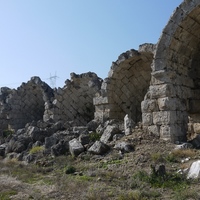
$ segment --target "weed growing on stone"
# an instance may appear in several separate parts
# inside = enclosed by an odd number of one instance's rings
[[[34,146],[36,147],[32,147],[29,152],[31,154],[36,154],[41,152],[44,151],[44,147],[42,146]]]
[[[100,140],[101,136],[100,134],[96,132],[93,132],[89,134],[89,137],[92,142],[94,142]]]

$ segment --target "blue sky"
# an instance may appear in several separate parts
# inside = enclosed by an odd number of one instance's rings
[[[166,0],[164,1],[158,0],[62,0],[0,0],[0,83],[0,87],[6,86],[12,88],[20,86],[22,82],[26,82],[33,76],[37,76],[50,85],[50,75],[57,75],[56,86],[63,87],[66,79],[70,79],[70,73],[74,72],[78,74],[90,71],[95,72],[100,78],[106,78],[112,62],[116,60],[120,54],[130,49],[138,49],[139,44],[148,43],[156,43],[160,36],[172,13],[183,0]]]

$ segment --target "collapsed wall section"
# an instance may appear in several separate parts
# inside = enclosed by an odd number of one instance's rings
[[[200,0],[190,0],[192,1],[185,0],[174,12],[164,30],[158,43],[155,55],[154,63],[152,66],[152,73],[151,84],[142,104],[143,125],[148,132],[156,132],[162,138],[166,140],[177,141],[187,141],[188,124],[189,120],[195,123],[200,123],[200,56],[200,7]]]
[[[89,72],[78,75],[74,73],[71,73],[71,80],[67,80],[65,83],[67,84],[62,88],[58,88],[55,92],[55,97],[51,105],[47,103],[45,105],[44,121],[51,119],[55,121],[60,121],[58,120],[67,121],[73,121],[74,124],[79,125],[85,125],[94,118],[94,111],[93,98],[99,90],[101,86],[102,80],[95,73]]]
[[[138,51],[133,49],[121,54],[116,62],[113,62],[107,78],[103,81],[100,92],[96,96],[93,101],[95,106],[95,119],[102,121],[105,121],[109,119],[116,119],[123,120],[125,115],[128,114],[136,122],[141,121],[141,102],[145,95],[150,84],[151,72],[151,65],[153,58],[153,53],[156,45],[150,44],[144,44],[140,46]]]
[[[1,88],[1,90],[3,89],[3,91],[1,101],[1,105],[0,123],[4,123],[3,129],[11,129],[16,130],[22,128],[28,123],[33,121],[42,120],[45,108],[44,106],[45,102],[51,101],[51,99],[53,96],[53,91],[46,83],[42,82],[40,78],[38,77],[32,77],[31,80],[26,83],[22,83],[22,85],[16,89],[10,89]]]

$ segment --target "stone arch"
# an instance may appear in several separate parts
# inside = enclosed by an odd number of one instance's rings
[[[53,91],[49,86],[38,77],[32,77],[31,80],[26,83],[22,83],[22,85],[15,90],[15,89],[11,90],[7,96],[6,99],[6,106],[4,110],[4,115],[6,115],[7,123],[8,128],[11,129],[16,130],[22,128],[27,124],[25,123],[29,123],[33,121],[43,120],[43,117],[45,109],[45,103],[50,102],[53,96],[54,96]]]
[[[164,29],[156,49],[154,62],[152,66],[152,73],[151,84],[143,102],[142,101],[143,124],[146,129],[151,132],[156,132],[164,139],[174,141],[185,141],[188,128],[188,117],[191,117],[195,121],[200,122],[200,42],[200,0],[185,0],[175,11]]]
[[[66,80],[64,88],[58,88],[55,92],[55,96],[52,104],[47,105],[45,112],[45,121],[51,119],[55,121],[60,121],[58,120],[67,121],[73,121],[73,125],[85,125],[94,118],[94,110],[93,99],[95,95],[100,89],[101,83],[102,83],[102,79],[98,77],[95,73],[90,72],[84,73],[79,75],[74,73],[70,74],[72,80]]]
[[[107,78],[103,82],[100,91],[94,99],[95,111],[95,119],[102,121],[110,119],[114,119],[123,120],[125,115],[128,114],[136,122],[141,121],[141,103],[148,88],[150,83],[151,73],[151,65],[153,58],[154,44],[144,44],[140,46],[138,51],[133,49],[121,54],[116,62],[113,62]]]

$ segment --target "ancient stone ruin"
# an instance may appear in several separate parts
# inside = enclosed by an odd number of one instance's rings
[[[140,46],[138,51],[134,50],[133,49],[124,53],[119,56],[117,61],[113,63],[109,72],[108,77],[104,80],[102,84],[101,89],[94,99],[95,111],[95,119],[98,119],[103,122],[109,119],[116,119],[123,120],[127,113],[136,123],[141,121],[141,101],[143,100],[149,86],[151,77],[151,64],[153,59],[153,55],[155,47],[155,45],[151,44],[145,44]]]
[[[78,75],[71,72],[71,79],[66,81],[63,88],[57,88],[53,89],[44,82],[38,77],[32,77],[30,81],[23,83],[18,89],[11,89],[6,87],[0,88],[0,155],[11,152],[20,153],[24,160],[32,160],[27,150],[33,146],[44,145],[47,151],[51,151],[55,155],[63,154],[68,149],[75,156],[86,150],[98,154],[108,151],[109,147],[108,143],[112,140],[116,140],[124,135],[129,135],[134,127],[139,127],[147,134],[152,134],[159,138],[173,142],[181,142],[195,138],[200,132],[200,59],[199,55],[200,47],[200,38],[199,34],[200,30],[200,0],[186,0],[175,10],[156,45],[147,43],[139,46],[138,50],[133,49],[121,54],[115,62],[113,62],[107,78],[103,80],[94,73],[90,72]],[[101,139],[89,146],[91,139],[95,135],[89,136],[89,131],[94,131],[101,135]],[[120,148],[132,149],[125,146],[129,144],[119,144]],[[200,140],[197,136],[199,146],[200,148]],[[12,130],[13,135],[8,134]]]
[[[199,68],[200,60],[199,54],[200,46],[200,38],[199,34],[200,30],[200,17],[199,13],[200,9],[200,0],[185,0],[174,12],[164,30],[158,42],[152,66],[151,84],[142,104],[143,126],[150,131],[155,131],[159,134],[161,138],[173,141],[185,141],[188,129],[188,123],[190,123],[189,131],[193,133],[195,126],[197,131],[198,129],[200,121],[200,72]]]

